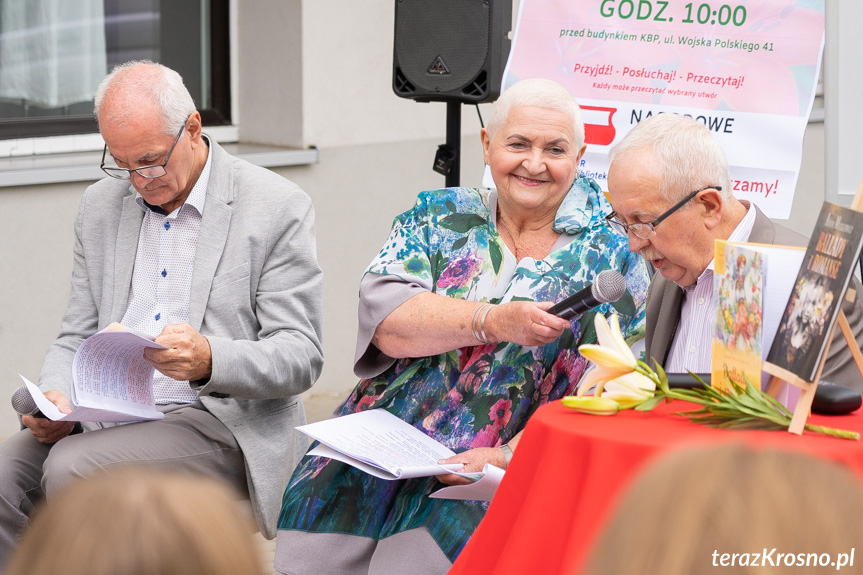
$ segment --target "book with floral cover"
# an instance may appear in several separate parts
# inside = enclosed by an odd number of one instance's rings
[[[797,247],[734,242],[720,240],[715,243],[714,273],[714,299],[716,307],[716,318],[713,348],[713,360],[711,381],[713,385],[728,390],[726,378],[744,387],[743,373],[753,385],[764,388],[770,376],[762,371],[762,364],[772,343],[795,279],[805,254],[805,248]],[[775,398],[792,409],[800,392],[792,386],[786,386],[776,390]]]
[[[742,387],[749,383],[760,388],[761,378],[762,324],[764,312],[763,301],[765,260],[762,254],[741,244],[717,241],[715,245],[714,266],[714,297],[716,312],[712,357],[711,378],[712,385],[726,390],[730,389],[729,383],[733,382]]]

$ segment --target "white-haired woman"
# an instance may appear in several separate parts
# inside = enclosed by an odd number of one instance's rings
[[[392,233],[362,279],[356,373],[363,378],[341,408],[341,415],[372,408],[384,408],[459,453],[445,462],[465,464],[462,471],[478,471],[486,462],[504,468],[529,417],[538,406],[572,392],[588,364],[576,347],[595,339],[589,320],[593,313],[610,314],[613,308],[606,304],[570,321],[546,313],[548,307],[585,286],[602,270],[615,269],[626,275],[628,292],[617,305],[624,333],[632,342],[642,336],[648,275],[642,258],[628,251],[626,240],[611,230],[604,218],[611,210],[595,181],[578,176],[578,163],[584,152],[584,129],[577,104],[562,86],[547,80],[524,80],[507,89],[496,104],[487,129],[481,131],[484,155],[498,190],[445,189],[421,193],[415,206],[395,219]],[[378,479],[334,460],[307,455],[298,466],[286,490],[279,525],[276,570],[283,573],[445,573],[485,513],[488,503],[427,498],[440,484],[464,482],[456,474],[390,482]]]

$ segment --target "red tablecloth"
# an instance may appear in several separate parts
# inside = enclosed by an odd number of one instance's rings
[[[484,519],[451,569],[450,574],[473,575],[488,573],[498,575],[577,573],[618,500],[634,477],[646,464],[659,455],[684,446],[738,441],[757,448],[771,447],[801,451],[843,462],[863,479],[863,442],[827,437],[807,432],[800,437],[783,431],[721,430],[701,426],[673,413],[695,409],[696,405],[679,402],[663,405],[648,413],[628,411],[605,417],[579,413],[565,407],[558,401],[542,407],[531,418],[512,461]],[[863,432],[863,414],[862,410],[846,416],[812,416],[807,423]]]

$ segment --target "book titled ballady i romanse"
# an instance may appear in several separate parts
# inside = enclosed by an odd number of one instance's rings
[[[860,255],[863,244],[863,213],[825,202],[810,240],[803,262],[782,316],[778,330],[767,358],[770,363],[785,369],[810,382],[814,380],[827,342],[841,307],[841,302],[844,297]]]

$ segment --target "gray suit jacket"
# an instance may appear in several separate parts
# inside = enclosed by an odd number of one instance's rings
[[[272,172],[231,156],[210,138],[212,149],[211,173],[196,252],[190,296],[189,323],[207,337],[212,351],[212,377],[195,388],[204,406],[232,431],[245,457],[248,486],[254,513],[262,534],[274,538],[281,497],[293,468],[309,444],[293,427],[306,422],[300,394],[312,385],[321,372],[322,273],[316,258],[313,209],[310,198],[296,185]],[[135,202],[135,193],[127,181],[105,178],[85,190],[75,225],[74,260],[70,300],[62,322],[60,335],[48,350],[40,377],[41,390],[59,389],[69,398],[71,366],[75,351],[84,339],[122,317],[127,307],[143,210]]]
[[[656,273],[649,288],[646,306],[646,355],[649,363],[652,367],[651,358],[655,358],[661,365],[666,363],[680,318],[683,299],[683,289]],[[863,378],[858,371],[841,332],[837,329],[830,347],[823,374],[822,379],[845,385],[863,392]],[[800,246],[808,246],[808,238],[771,221],[756,206],[756,218],[749,241],[755,243]],[[843,303],[843,309],[858,343],[863,343],[863,306],[860,301],[863,292],[859,282],[855,278],[852,285],[858,290],[858,297],[854,304]]]

